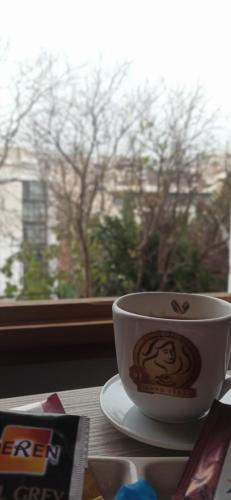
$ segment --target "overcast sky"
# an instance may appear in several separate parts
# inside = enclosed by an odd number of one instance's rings
[[[132,62],[132,79],[136,82],[146,78],[154,82],[162,76],[170,86],[177,83],[191,85],[202,84],[214,108],[219,108],[224,116],[228,117],[226,127],[231,129],[231,71],[230,67],[231,35],[231,0],[6,0],[1,1],[1,33],[3,38],[10,40],[12,49],[17,58],[22,59],[36,55],[42,47],[54,52],[61,52],[68,55],[69,59],[77,63],[87,60],[93,62],[101,56],[105,65],[127,61]]]

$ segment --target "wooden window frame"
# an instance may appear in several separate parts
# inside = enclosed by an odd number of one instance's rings
[[[57,362],[67,360],[80,360],[92,358],[114,357],[115,353],[112,315],[112,304],[115,298],[110,296],[109,298],[97,298],[70,300],[32,301],[12,302],[0,301],[0,341],[1,365],[21,365],[37,363]],[[223,293],[209,294],[231,302],[231,294]]]
[[[113,298],[93,299],[37,301],[30,301],[14,302],[0,301],[0,341],[1,365],[28,364],[54,362],[68,360],[88,359],[92,357],[106,357],[115,355],[112,318],[112,308]]]

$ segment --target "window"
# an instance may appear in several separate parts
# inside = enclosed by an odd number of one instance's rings
[[[229,3],[187,0],[126,1],[86,0],[35,1],[35,8],[29,0],[8,0],[1,9],[2,31],[0,49],[1,80],[0,98],[0,292],[3,297],[17,299],[71,299],[100,296],[113,296],[131,291],[154,289],[199,292],[227,291],[230,271],[229,246],[230,233],[231,165],[230,136],[231,114],[229,57],[230,35],[229,22],[231,11]]]
[[[33,249],[40,248],[45,248],[47,244],[47,193],[46,184],[42,181],[23,181],[23,244],[29,244]]]
[[[228,1],[162,0],[96,0],[39,0],[9,0],[1,4],[1,32],[0,55],[1,76],[0,95],[0,287],[1,302],[1,322],[0,327],[2,362],[14,364],[43,362],[66,358],[114,355],[113,331],[111,313],[112,297],[130,291],[155,289],[200,292],[225,292],[228,287],[229,263],[229,221],[231,156],[230,135],[231,114],[229,57],[230,37],[230,6]]]

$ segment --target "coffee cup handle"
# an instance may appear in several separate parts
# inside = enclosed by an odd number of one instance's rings
[[[228,377],[224,380],[219,396],[218,400],[219,399],[221,399],[231,388],[231,376],[229,377]]]

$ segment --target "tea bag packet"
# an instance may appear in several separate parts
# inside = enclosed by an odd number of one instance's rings
[[[172,500],[198,500],[202,499],[215,500],[231,499],[231,406],[215,400],[212,406],[195,446],[190,457],[178,486],[176,493],[173,495]]]
[[[41,402],[30,403],[26,405],[19,407],[13,408],[12,411],[23,411],[29,413],[59,413],[64,414],[65,412],[64,408],[59,397],[56,393],[55,393],[51,395],[46,399]]]
[[[45,414],[41,415],[6,411],[8,412],[0,412],[0,498],[6,500],[82,500],[82,494],[84,474],[87,463],[89,426],[89,418],[80,416],[55,414]]]

